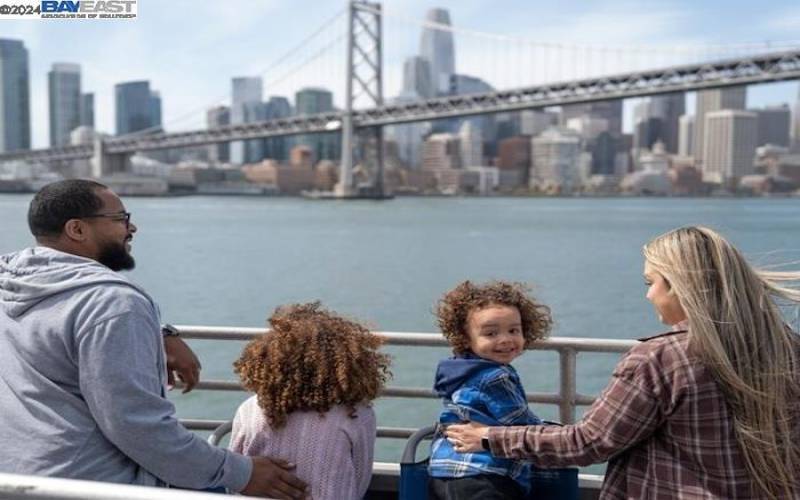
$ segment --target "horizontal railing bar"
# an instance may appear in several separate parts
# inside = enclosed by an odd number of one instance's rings
[[[595,352],[624,353],[636,344],[636,340],[560,337],[553,337],[536,342],[530,349],[541,351],[559,351],[563,349],[570,349],[580,352]],[[250,340],[267,333],[269,329],[246,327],[221,327],[180,325],[176,327],[183,338],[209,340]],[[374,332],[385,340],[387,345],[414,346],[448,347],[447,341],[441,334],[435,333],[401,332]]]
[[[0,498],[7,500],[73,500],[77,499],[86,500],[219,500],[219,494],[198,492],[171,488],[162,488],[110,483],[106,482],[24,475],[0,473]]]
[[[220,426],[227,422],[226,420],[212,419],[180,419],[179,422],[185,427],[190,430],[205,431],[211,431],[215,430]],[[419,429],[414,428],[396,427],[385,427],[379,426],[377,429],[377,437],[386,438],[408,438]]]
[[[439,399],[439,397],[433,390],[429,389],[413,387],[387,387],[381,393],[382,397],[410,398],[433,399]],[[234,391],[243,391],[245,390],[240,383],[235,381],[215,380],[200,381],[194,389],[205,390]],[[526,393],[527,402],[549,404],[560,404],[561,400],[559,395],[554,393]],[[583,395],[576,395],[576,404],[583,405],[589,405],[593,403],[595,399],[593,396]],[[184,384],[177,382],[175,388],[182,388]]]

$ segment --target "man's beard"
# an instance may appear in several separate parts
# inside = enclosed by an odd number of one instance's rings
[[[135,266],[135,260],[127,250],[124,244],[108,243],[101,251],[98,257],[98,262],[104,265],[113,271],[132,270]]]

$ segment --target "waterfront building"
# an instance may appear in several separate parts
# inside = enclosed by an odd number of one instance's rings
[[[785,104],[780,106],[771,106],[753,110],[757,114],[758,120],[757,146],[762,146],[768,144],[777,146],[788,147],[790,143],[791,113],[789,106]]]
[[[758,118],[756,113],[742,110],[722,110],[705,114],[703,169],[703,181],[734,187],[738,181],[742,177],[753,173],[756,148]]]
[[[208,130],[228,125],[230,124],[230,108],[227,106],[216,106],[206,111],[206,122]],[[208,145],[208,157],[210,162],[215,163],[226,163],[230,162],[230,144],[226,142]]]
[[[431,130],[431,122],[414,122],[411,123],[391,125],[384,127],[384,136],[387,141],[392,141],[396,144],[398,157],[409,169],[416,170],[420,169],[421,163],[421,154],[423,139]],[[403,92],[401,95],[391,100],[391,104],[400,104],[412,102],[420,99],[420,96],[414,93]]]
[[[115,85],[115,109],[116,135],[123,135],[151,128],[154,124],[153,119],[154,117],[152,95],[149,82],[145,80],[120,83]]]
[[[403,76],[402,94],[407,95],[414,95],[421,99],[427,99],[435,96],[436,94],[433,83],[430,62],[426,58],[419,56],[413,56],[406,59],[404,63]]]
[[[49,141],[50,147],[58,147],[70,144],[70,132],[80,125],[81,87],[81,72],[79,64],[69,63],[54,63],[48,74]]]
[[[705,145],[704,141],[706,136],[705,131],[705,117],[709,113],[725,109],[730,109],[743,110],[746,106],[746,87],[736,87],[732,88],[698,91],[696,94],[696,105],[694,131],[694,138],[693,146],[694,150],[695,164],[702,166],[704,155]]]
[[[694,115],[682,115],[679,120],[679,129],[678,154],[683,157],[693,156],[694,150],[694,142],[695,138],[694,131],[695,118]]]
[[[94,93],[83,93],[80,98],[79,121],[79,126],[85,126],[94,128]]]
[[[232,82],[232,96],[230,114],[230,124],[240,124],[256,122],[261,118],[262,110],[262,79],[258,77],[233,77]],[[261,139],[243,141],[235,141],[230,143],[230,161],[237,165],[259,161],[260,159]]]
[[[422,158],[422,170],[431,171],[445,169],[457,169],[461,167],[460,148],[458,137],[452,134],[444,133],[430,135],[425,141],[423,145]]]
[[[436,94],[447,94],[449,90],[450,76],[455,73],[455,56],[453,34],[448,29],[451,25],[450,15],[446,9],[436,8],[429,10],[426,14],[426,21],[428,25],[422,30],[420,55],[429,62],[431,78],[433,89]],[[440,29],[432,25],[441,25]]]
[[[463,167],[476,167],[484,165],[483,154],[483,140],[481,130],[469,121],[465,121],[461,126],[459,130],[459,142],[461,163]]]
[[[30,149],[31,139],[30,123],[29,72],[28,52],[21,40],[0,39],[0,152]]]
[[[613,176],[619,173],[617,165],[619,153],[626,154],[620,151],[622,141],[606,130],[589,139],[585,140],[586,150],[591,155],[589,175]]]
[[[287,160],[292,143],[292,138],[287,136],[265,138],[263,142],[263,157],[274,159],[281,161]],[[288,99],[282,96],[271,96],[268,101],[264,103],[264,120],[271,120],[283,118],[291,116],[293,112],[292,107]]]
[[[563,128],[553,127],[532,139],[532,155],[533,159],[529,177],[529,187],[550,193],[569,193],[578,187],[579,171],[581,152],[581,138],[574,130]]]
[[[522,135],[501,140],[498,145],[497,167],[501,170],[523,170],[527,171],[530,166],[531,158],[531,136]]]
[[[334,110],[333,103],[333,93],[323,88],[307,87],[302,89],[295,94],[295,107],[297,115],[312,115]],[[324,134],[307,134],[295,136],[295,144],[309,146],[314,153],[314,163],[323,159],[339,161],[341,153],[341,135],[326,133]]]

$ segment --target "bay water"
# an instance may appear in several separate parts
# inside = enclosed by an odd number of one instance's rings
[[[665,331],[644,296],[641,248],[650,238],[681,225],[702,224],[715,228],[731,239],[756,264],[771,266],[800,261],[800,199],[577,198],[399,198],[389,201],[314,201],[291,198],[232,197],[179,197],[175,198],[127,198],[123,200],[139,229],[132,243],[137,265],[130,278],[144,286],[160,304],[163,322],[185,325],[264,326],[266,317],[280,304],[318,300],[328,307],[384,331],[436,332],[433,312],[437,298],[462,280],[504,279],[529,283],[538,299],[552,307],[554,336],[633,339]],[[446,348],[391,347],[394,377],[390,385],[431,387],[436,362],[449,354]],[[186,395],[170,393],[181,418],[229,419],[246,394],[196,390]],[[433,423],[441,406],[438,401],[384,398],[375,403],[380,426],[419,427]],[[25,219],[31,195],[1,195],[0,200],[0,254],[33,244]],[[558,361],[556,353],[527,352],[514,363],[528,392],[555,392],[558,386]],[[189,341],[203,363],[202,378],[233,380],[232,365],[244,344],[239,342]],[[618,354],[581,354],[578,358],[578,391],[595,395],[607,384]],[[382,438],[376,448],[376,460],[398,461],[402,442]],[[544,418],[557,419],[555,406],[532,405]]]

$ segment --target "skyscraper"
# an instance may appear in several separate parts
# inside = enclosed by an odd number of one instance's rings
[[[28,52],[21,40],[0,39],[0,152],[30,149],[30,116]]]
[[[70,144],[70,132],[80,125],[81,83],[80,65],[72,63],[54,63],[48,74],[49,131],[51,148]]]
[[[232,102],[230,116],[230,124],[252,123],[263,119],[262,92],[262,79],[258,77],[238,77],[232,79]],[[235,164],[241,164],[260,160],[261,140],[252,140],[248,141],[235,141],[230,144],[230,161]]]
[[[743,176],[753,173],[756,146],[758,118],[756,113],[740,110],[725,109],[724,110],[707,113],[705,119],[706,125],[704,133],[703,180],[735,187],[736,182]]]
[[[333,93],[323,88],[303,88],[295,94],[295,107],[297,115],[312,115],[333,110]],[[314,153],[313,162],[325,159],[339,161],[341,137],[338,133],[326,134],[312,134],[296,136],[295,144],[309,146]]]
[[[484,166],[483,155],[483,140],[481,130],[475,126],[475,124],[469,121],[464,121],[459,130],[459,141],[461,162],[463,167]]]
[[[152,95],[150,88],[149,81],[135,81],[115,84],[116,135],[123,135],[147,129],[153,125],[153,112],[151,100]]]
[[[678,154],[682,156],[692,156],[694,151],[694,142],[695,138],[694,133],[694,127],[695,119],[694,115],[682,115],[679,120],[679,145]]]
[[[757,146],[762,146],[768,144],[785,147],[790,146],[791,111],[787,104],[780,106],[772,106],[754,110],[758,116],[758,131]]]
[[[449,91],[450,75],[455,74],[455,58],[453,36],[447,29],[451,24],[449,13],[446,9],[437,8],[428,10],[426,17],[426,22],[442,25],[442,30],[434,27],[424,27],[422,33],[420,55],[428,61],[430,66],[431,79],[434,91],[438,94],[445,94]]]
[[[698,166],[702,165],[704,154],[705,126],[705,117],[707,113],[727,109],[744,109],[746,105],[746,87],[736,87],[730,88],[700,91],[696,93],[695,132],[694,149],[695,165]]]
[[[80,115],[79,120],[80,125],[94,128],[94,93],[85,93],[81,95]]]
[[[793,141],[793,145],[800,150],[800,85],[798,88],[798,95],[796,103],[794,104],[793,123],[793,129],[792,133]]]
[[[283,136],[279,137],[270,137],[263,140],[263,157],[282,161],[289,159],[289,154],[292,144],[292,138],[288,136]],[[292,108],[288,98],[281,96],[271,96],[268,101],[264,104],[264,120],[271,120],[288,117],[292,115]]]
[[[158,91],[152,90],[150,94],[149,104],[150,112],[150,127],[154,127],[162,128],[162,102],[160,94]]]
[[[407,96],[416,95],[418,99],[425,99],[436,96],[436,92],[433,84],[430,61],[420,56],[414,56],[406,59],[404,63],[402,93]]]
[[[547,130],[539,136],[532,138],[532,164],[529,179],[530,187],[550,192],[570,192],[577,186],[579,179],[579,162],[581,151],[581,138],[577,133],[569,129],[562,129],[553,127]]]
[[[226,106],[217,106],[207,110],[206,115],[207,128],[210,129],[221,127],[230,124],[230,108]],[[219,163],[226,163],[230,161],[230,143],[226,142],[209,145],[208,154],[210,162]]]
[[[679,122],[679,117],[685,113],[685,95],[683,92],[654,96],[650,99],[649,110],[650,117],[660,120],[660,128],[659,139],[664,145],[667,152],[675,154],[678,150]]]

